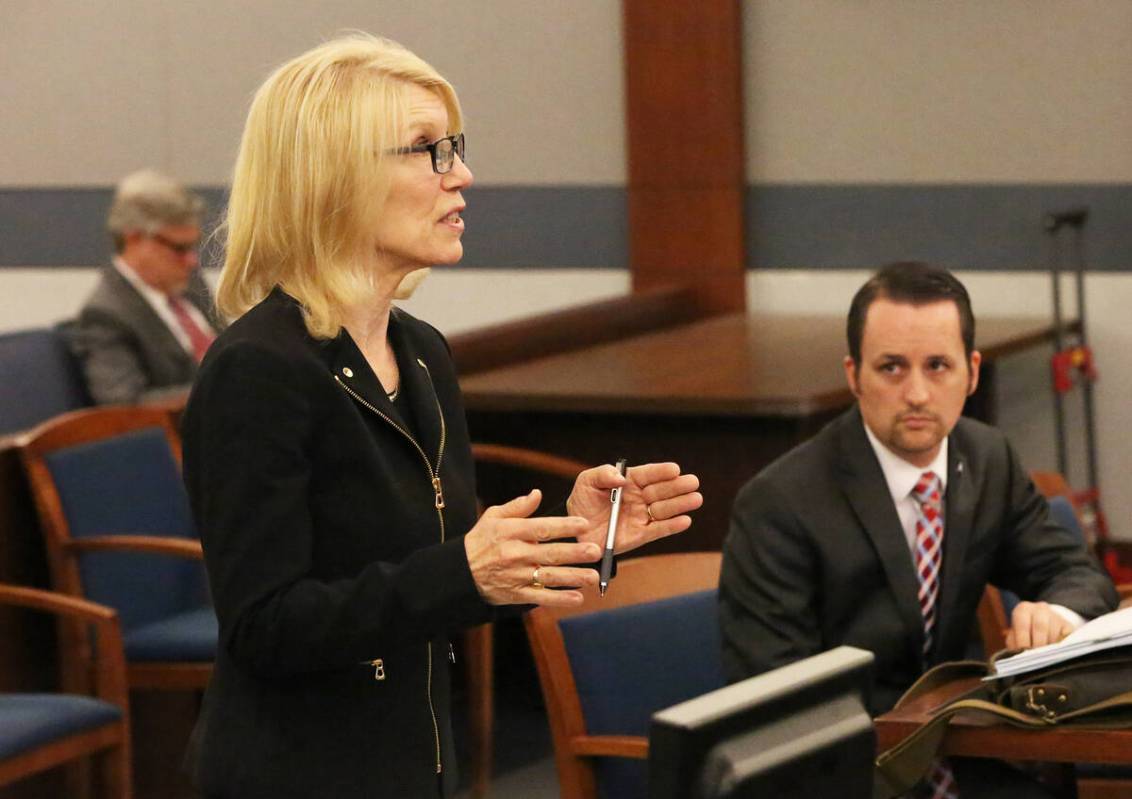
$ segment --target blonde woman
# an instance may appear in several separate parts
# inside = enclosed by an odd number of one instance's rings
[[[199,731],[199,777],[206,797],[431,797],[451,795],[456,780],[449,712],[450,637],[461,627],[491,619],[494,606],[518,604],[574,605],[597,581],[589,562],[598,561],[612,486],[624,485],[618,552],[685,529],[701,500],[697,479],[670,463],[638,466],[622,479],[610,464],[582,472],[567,502],[569,516],[529,519],[541,500],[537,490],[476,517],[473,465],[458,384],[445,340],[435,329],[391,304],[426,267],[460,260],[465,188],[471,186],[459,104],[451,86],[430,66],[395,42],[356,34],[325,44],[285,64],[269,77],[253,100],[237,160],[227,222],[227,253],[218,294],[220,308],[235,321],[208,351],[184,416],[185,471],[220,624],[220,648]]]

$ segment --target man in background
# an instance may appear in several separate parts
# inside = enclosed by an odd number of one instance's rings
[[[848,315],[848,354],[842,365],[857,404],[811,439],[767,467],[738,493],[725,546],[720,588],[725,667],[732,682],[846,644],[869,650],[876,656],[870,712],[883,714],[930,665],[964,658],[982,593],[988,583],[1012,590],[1024,599],[1013,612],[1009,645],[1025,648],[1055,642],[1088,619],[1112,610],[1118,601],[1112,584],[1074,535],[1056,523],[1002,432],[961,415],[965,400],[977,387],[981,356],[974,348],[975,322],[966,288],[946,270],[915,262],[885,266],[857,292]],[[938,797],[1045,796],[1041,789],[997,762],[958,761],[935,768],[922,795]]]
[[[212,300],[198,268],[203,201],[174,180],[150,169],[132,173],[119,183],[106,223],[116,250],[111,265],[103,269],[98,283],[70,329],[72,346],[83,367],[90,394],[97,404],[132,404],[172,400],[187,392],[201,359],[222,325],[213,312]]]

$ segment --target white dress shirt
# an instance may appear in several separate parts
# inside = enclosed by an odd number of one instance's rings
[[[910,557],[914,557],[916,534],[916,501],[910,494],[924,472],[932,471],[941,479],[941,495],[946,497],[947,481],[948,439],[942,440],[939,453],[927,467],[915,466],[894,453],[878,439],[868,425],[864,424],[866,434],[880,465],[895,506],[909,549]],[[1075,628],[1084,624],[1084,619],[1074,611],[1063,606],[1051,603],[1050,607]],[[947,524],[944,505],[941,509],[944,528],[944,542],[947,537]]]

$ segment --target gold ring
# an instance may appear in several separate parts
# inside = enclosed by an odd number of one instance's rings
[[[649,519],[649,523],[655,522],[656,520],[651,510],[651,503],[646,505],[646,511]]]
[[[531,582],[531,586],[535,588],[544,588],[543,584],[539,579],[541,567],[536,565],[533,572]]]

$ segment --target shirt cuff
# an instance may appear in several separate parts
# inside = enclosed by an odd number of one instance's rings
[[[1076,629],[1085,624],[1085,619],[1080,615],[1074,611],[1066,607],[1055,604],[1050,604],[1050,609],[1059,615]]]

